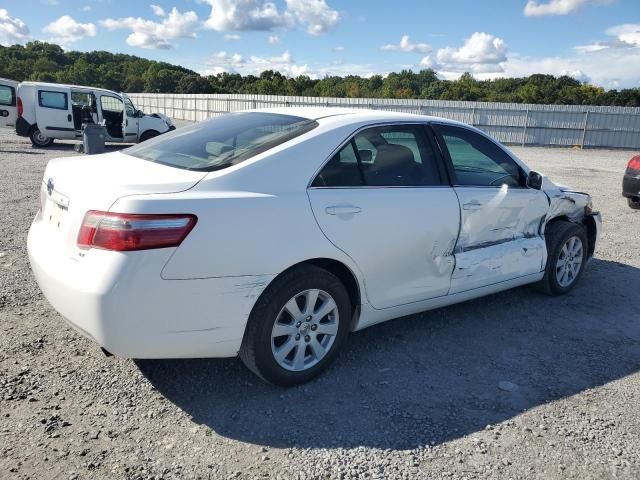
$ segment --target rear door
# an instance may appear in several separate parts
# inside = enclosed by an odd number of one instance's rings
[[[0,79],[0,127],[4,127],[11,128],[15,127],[15,123],[17,118],[17,97],[16,93],[18,84],[20,82],[6,79]]]
[[[314,180],[308,192],[314,214],[320,227],[329,240],[353,259],[364,276],[367,296],[373,308],[382,309],[448,294],[454,263],[453,250],[459,227],[459,206],[453,189],[443,181],[443,172],[422,124],[394,124],[367,128],[354,135],[328,162]]]
[[[450,167],[450,174],[461,209],[461,222],[460,233],[455,249],[456,267],[452,275],[451,294],[501,282],[539,272],[543,267],[546,256],[546,250],[544,240],[540,233],[540,225],[549,208],[548,198],[542,191],[526,188],[524,172],[518,165],[499,145],[483,135],[464,127],[440,124],[434,124],[438,139]]]
[[[36,118],[39,130],[44,136],[63,139],[65,138],[74,139],[76,135],[73,119],[71,96],[70,89],[66,87],[60,87],[53,85],[37,86]]]

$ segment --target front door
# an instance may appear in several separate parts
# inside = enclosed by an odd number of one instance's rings
[[[18,82],[6,79],[0,79],[0,128],[6,127],[10,128],[14,128],[17,117],[17,96],[16,94]]]
[[[123,95],[124,106],[125,110],[124,125],[123,124],[125,140],[123,140],[127,143],[138,143],[139,122],[139,118],[137,115],[137,111],[128,97]]]
[[[542,191],[526,188],[524,172],[502,147],[483,135],[467,128],[448,125],[434,125],[451,169],[452,182],[461,207],[461,222],[460,233],[455,249],[456,267],[452,275],[451,294],[497,283],[540,272],[543,268],[546,255],[545,241],[540,232],[540,226],[549,206],[548,199]]]
[[[125,120],[124,113],[124,104],[122,98],[113,95],[105,94],[100,94],[100,114],[102,119],[105,123],[110,141],[118,142],[122,142],[124,138],[124,124]]]
[[[70,96],[70,89],[65,87],[59,87],[52,85],[48,85],[45,87],[38,87],[37,96],[36,115],[38,128],[45,137],[65,139],[74,139],[76,134],[73,119],[72,104]]]
[[[373,308],[382,309],[445,295],[449,290],[454,263],[453,250],[459,227],[459,206],[453,189],[442,181],[442,174],[433,151],[425,135],[424,124],[382,126],[366,129],[354,136],[321,170],[308,192],[314,214],[322,231],[330,241],[353,259],[363,274],[367,297]]]

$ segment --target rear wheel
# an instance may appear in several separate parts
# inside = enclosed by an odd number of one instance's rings
[[[322,268],[309,265],[295,268],[277,278],[265,291],[256,304],[250,316],[239,356],[248,368],[266,381],[283,386],[289,386],[306,382],[320,374],[335,358],[348,333],[351,313],[350,299],[346,290],[338,278]]]
[[[628,198],[628,204],[630,208],[635,209],[640,209],[640,199],[636,200],[635,200],[632,198]]]
[[[47,147],[53,144],[54,140],[53,138],[46,137],[42,133],[37,126],[33,128],[30,134],[30,139],[33,145],[37,147],[42,148]]]
[[[535,285],[539,290],[551,295],[558,295],[566,293],[573,288],[582,274],[587,258],[588,242],[585,230],[582,226],[567,221],[558,221],[552,223],[547,227],[546,238],[548,257],[543,279]]]

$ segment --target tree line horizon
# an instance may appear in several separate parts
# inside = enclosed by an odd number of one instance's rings
[[[420,99],[568,105],[598,105],[640,107],[640,87],[609,90],[582,82],[569,76],[556,76],[544,74],[535,74],[519,78],[501,78],[490,80],[476,80],[471,73],[465,73],[457,80],[441,80],[433,69],[427,69],[418,71],[406,70],[390,73],[386,76],[376,75],[367,78],[354,75],[335,76],[313,79],[308,76],[287,77],[277,71],[267,70],[258,75],[244,75],[227,72],[204,76],[184,67],[126,54],[116,54],[105,51],[66,51],[56,44],[34,41],[24,45],[0,46],[0,77],[21,81],[39,81],[91,86],[132,93],[197,93],[254,94],[324,97]]]

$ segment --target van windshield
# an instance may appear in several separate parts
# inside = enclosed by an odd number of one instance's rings
[[[313,120],[289,115],[258,112],[243,112],[223,115],[155,138],[122,151],[138,158],[179,168],[200,171],[215,171],[235,165],[310,131],[319,124]]]

